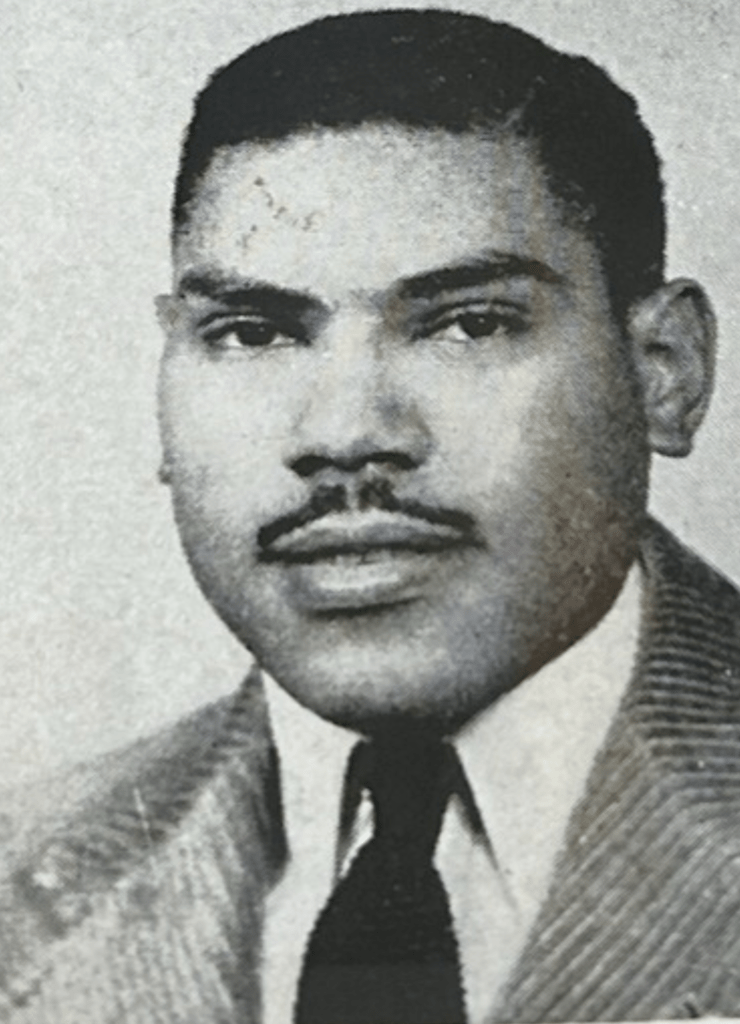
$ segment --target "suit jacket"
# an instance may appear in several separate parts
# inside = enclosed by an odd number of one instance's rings
[[[238,695],[199,712],[168,731],[73,771],[35,790],[11,793],[0,821],[3,849],[0,888],[0,1020],[23,1024],[255,1024],[260,1020],[259,963],[263,900],[284,858],[277,771],[259,676],[253,672]],[[640,649],[633,678],[571,823],[547,899],[494,1018],[503,1021],[614,1020],[740,1014],[740,594],[654,523],[642,545],[646,582]]]

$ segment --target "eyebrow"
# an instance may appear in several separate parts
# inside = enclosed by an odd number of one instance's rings
[[[562,285],[566,283],[566,279],[546,263],[536,259],[505,253],[496,253],[456,265],[441,268],[406,279],[401,284],[398,291],[401,298],[416,299],[429,299],[444,291],[453,291],[477,286],[508,278],[525,277],[553,285]]]
[[[400,299],[419,300],[432,299],[440,293],[474,287],[509,278],[529,278],[553,285],[563,285],[567,280],[544,261],[508,253],[493,253],[454,265],[439,268],[403,279],[393,290]],[[297,317],[307,313],[325,311],[326,305],[312,294],[259,281],[253,281],[223,273],[217,269],[185,271],[176,291],[180,297],[190,296],[208,299],[233,309],[255,306],[269,315],[272,311]]]
[[[310,294],[258,281],[231,277],[216,270],[186,271],[180,281],[177,290],[178,296],[182,298],[189,296],[208,299],[230,309],[237,309],[253,306],[268,314],[272,312],[298,316],[307,312],[323,310],[324,306],[319,300]]]

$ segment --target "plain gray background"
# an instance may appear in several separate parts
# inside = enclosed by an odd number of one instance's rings
[[[258,38],[317,15],[369,5],[345,0],[287,0],[264,3],[208,0],[4,0],[0,21],[0,367],[0,680],[0,779],[8,782],[125,742],[237,686],[248,659],[209,611],[190,579],[171,525],[167,492],[156,480],[155,374],[160,343],[151,298],[168,287],[168,208],[179,140],[194,94],[210,71]],[[669,273],[698,277],[713,297],[722,330],[717,395],[695,453],[687,462],[662,462],[655,467],[653,509],[704,555],[740,581],[740,528],[735,512],[740,489],[740,350],[734,337],[740,310],[737,275],[740,252],[740,5],[730,0],[480,0],[457,6],[520,24],[557,46],[591,55],[637,96],[665,161],[670,215]]]

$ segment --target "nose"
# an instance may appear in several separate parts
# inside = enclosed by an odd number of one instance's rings
[[[359,316],[344,318],[330,327],[315,350],[312,373],[305,379],[303,398],[295,417],[286,462],[295,473],[304,479],[331,470],[352,474],[371,466],[394,472],[414,470],[427,460],[432,446],[431,433],[414,394],[413,383],[398,357],[399,345],[382,329],[373,324],[371,318]]]

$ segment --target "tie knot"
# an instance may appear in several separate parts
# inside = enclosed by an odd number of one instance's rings
[[[456,765],[456,756],[451,746],[437,738],[406,733],[372,740],[362,745],[360,753],[363,763],[361,776],[372,798],[375,816],[374,836],[377,842],[412,849],[431,857],[437,841],[446,804],[451,791]]]

